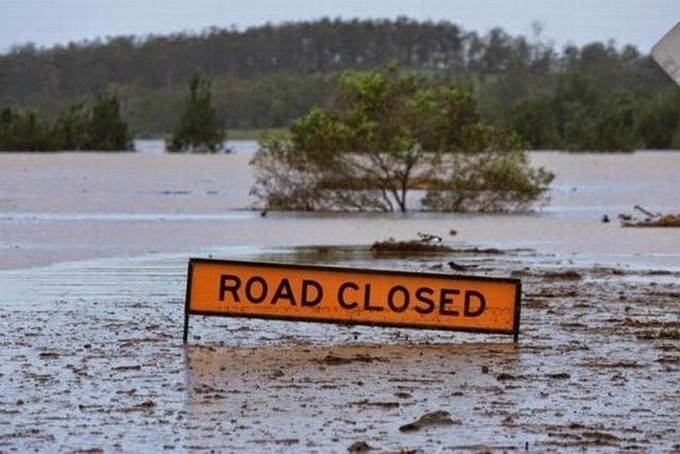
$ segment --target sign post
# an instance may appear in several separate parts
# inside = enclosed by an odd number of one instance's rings
[[[189,321],[190,315],[245,317],[284,320],[448,330],[504,334],[512,334],[517,343],[520,319],[521,282],[517,279],[480,277],[427,273],[353,269],[347,268],[191,258],[189,262],[185,305],[184,342],[188,341]]]

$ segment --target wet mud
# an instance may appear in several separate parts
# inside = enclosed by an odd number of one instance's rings
[[[193,316],[188,346],[182,345],[183,301],[178,297],[183,286],[181,262],[156,263],[155,269],[167,268],[155,284],[159,294],[145,299],[117,295],[114,285],[100,295],[60,300],[46,288],[53,301],[36,307],[0,306],[2,324],[0,382],[0,452],[54,451],[75,452],[144,451],[213,452],[376,452],[503,451],[562,452],[579,450],[621,452],[678,451],[680,447],[677,404],[680,398],[680,272],[599,266],[579,267],[526,250],[499,250],[487,254],[468,249],[430,257],[372,258],[367,248],[323,248],[271,252],[253,259],[321,263],[455,274],[448,261],[473,266],[475,274],[521,278],[523,291],[520,343],[514,345],[510,336]],[[84,270],[75,266],[63,272],[77,275]]]

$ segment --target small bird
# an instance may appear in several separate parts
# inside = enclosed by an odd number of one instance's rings
[[[610,220],[607,214],[605,214],[602,218],[601,222],[604,223],[609,223],[610,221]]]
[[[462,265],[452,261],[447,262],[447,263],[450,268],[455,271],[466,271],[471,268],[475,268],[479,266],[477,265]]]
[[[426,243],[435,242],[442,242],[442,238],[436,235],[426,233],[422,232],[418,232],[417,234],[421,241]]]

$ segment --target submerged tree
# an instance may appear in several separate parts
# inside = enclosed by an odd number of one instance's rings
[[[74,104],[67,112],[61,115],[52,123],[48,123],[31,110],[6,108],[0,112],[0,150],[21,151],[91,150],[96,151],[120,151],[133,150],[133,143],[128,131],[127,124],[121,119],[118,99],[115,94],[106,94],[99,97],[97,104],[91,108],[83,103]]]
[[[90,125],[91,109],[82,101],[71,106],[66,112],[57,118],[55,126],[55,133],[62,149],[67,150],[85,150],[89,148],[91,143],[90,136]]]
[[[190,84],[190,92],[185,104],[181,120],[172,137],[168,147],[168,151],[179,152],[185,151],[196,152],[208,152],[212,153],[222,150],[225,137],[225,132],[219,122],[216,110],[212,103],[211,86],[209,81],[199,76],[194,76]]]
[[[112,93],[107,93],[100,96],[97,102],[92,109],[89,121],[89,128],[85,148],[91,150],[114,151],[116,150],[125,151],[133,149],[133,143],[131,137],[128,132],[127,124],[121,119],[120,112],[120,104],[116,95]]]
[[[480,122],[475,103],[470,93],[456,86],[434,86],[421,76],[400,74],[394,65],[367,73],[347,72],[341,77],[336,91],[334,108],[330,110],[314,109],[294,123],[288,136],[268,136],[261,140],[260,149],[252,161],[256,172],[256,181],[251,193],[269,208],[315,210],[359,210],[406,211],[410,205],[407,197],[411,190],[427,190],[421,207],[433,210],[502,210],[524,206],[539,199],[546,191],[553,175],[541,169],[536,171],[529,168],[523,149],[515,137]],[[448,203],[451,198],[461,199],[455,203]]]
[[[51,126],[34,112],[26,109],[17,109],[7,107],[0,110],[0,151],[53,151],[59,148],[53,137]]]

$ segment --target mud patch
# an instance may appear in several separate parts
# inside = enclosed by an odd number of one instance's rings
[[[451,418],[451,414],[447,411],[439,410],[434,412],[425,414],[413,422],[399,426],[399,432],[413,432],[428,428],[441,426],[445,426],[457,424],[461,424],[461,421],[455,421]]]

